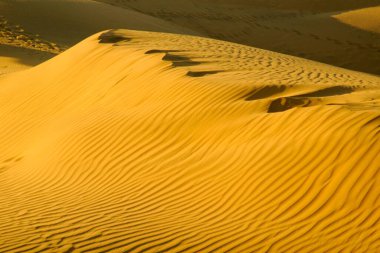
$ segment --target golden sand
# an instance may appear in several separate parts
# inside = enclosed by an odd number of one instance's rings
[[[379,77],[256,48],[218,40],[174,34],[125,30],[112,30],[96,34],[56,57],[32,69],[0,76],[0,252],[277,252],[376,252],[380,250],[380,176],[380,81]]]
[[[380,252],[380,16],[378,0],[203,0],[0,0],[0,252],[294,252]]]
[[[228,0],[165,0],[165,4],[156,0],[137,0],[133,1],[121,0],[100,0],[102,1],[128,10],[132,9],[159,19],[176,24],[196,32],[204,36],[238,43],[313,60],[358,71],[380,75],[380,34],[374,34],[368,30],[378,29],[380,22],[380,17],[378,9],[361,9],[370,6],[380,6],[380,0]],[[353,25],[348,22],[342,22],[335,16],[353,9],[360,10],[353,22],[358,25]],[[365,25],[368,29],[357,27]],[[346,15],[341,18],[347,20]],[[133,27],[122,27],[134,29]],[[184,31],[180,33],[189,34]]]
[[[10,0],[0,0],[0,57],[2,57],[0,63],[0,73],[7,73],[27,68],[38,64],[69,48],[87,37],[105,29],[120,28],[165,32],[184,33],[194,35],[199,34],[184,27],[178,26],[169,22],[136,11],[132,9],[125,9],[110,5],[90,0],[24,0],[20,1]],[[5,50],[4,46],[9,46]]]
[[[91,35],[103,30],[117,28],[196,35],[238,43],[317,61],[353,70],[380,75],[380,33],[374,33],[380,25],[380,15],[378,15],[379,0],[249,0],[132,0],[94,0],[0,0],[0,20],[6,20],[7,30],[0,25],[0,45],[5,40],[22,47],[57,53],[70,47]],[[31,61],[38,62],[38,58]]]
[[[380,34],[380,5],[376,7],[374,7],[361,9],[344,12],[337,15],[334,17],[336,18],[342,22],[350,25],[357,28],[367,31]]]

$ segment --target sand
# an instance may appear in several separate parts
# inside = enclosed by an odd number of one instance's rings
[[[285,1],[281,0],[205,0],[205,2],[220,4],[238,4],[246,6],[262,7],[278,9],[295,10],[302,10],[316,12],[326,12],[348,10],[379,5],[378,0],[331,0],[327,1],[315,0],[289,0]],[[128,2],[128,0],[109,0],[116,2]],[[194,0],[195,3],[199,1]],[[155,1],[153,0],[146,0],[149,1]]]
[[[24,71],[0,76],[0,220],[0,252],[283,252],[376,252],[380,250],[379,196],[380,192],[380,77],[253,47],[194,36],[129,30],[112,30],[98,33],[41,65]]]
[[[0,43],[0,75],[27,69],[34,66],[39,64],[55,56],[55,54],[42,51],[17,47],[16,46],[2,45]]]
[[[380,5],[379,1],[336,0],[332,1],[310,0],[306,1],[296,0],[287,1],[281,0],[268,1],[226,0],[210,0],[206,1],[186,0],[166,0],[164,5],[162,1],[150,0],[120,1],[112,0],[100,0],[107,3],[127,9],[133,9],[145,14],[182,26],[197,32],[204,36],[252,46],[300,57],[354,70],[380,75],[380,35],[339,20],[336,15],[352,10],[360,9],[360,14],[356,20],[364,20],[370,27],[378,27],[380,20],[380,15],[370,9],[361,9],[368,6]],[[360,18],[363,16],[371,16],[371,18]]]
[[[105,29],[120,28],[149,31],[168,32],[178,34],[196,35],[234,42],[313,60],[349,69],[380,75],[380,33],[374,33],[380,24],[380,15],[376,15],[378,7],[366,8],[379,5],[378,0],[350,0],[318,1],[314,0],[302,1],[298,0],[284,1],[210,0],[206,1],[184,0],[165,0],[164,5],[162,1],[150,0],[136,0],[132,1],[120,0],[25,0],[21,1],[7,0],[0,0],[0,14],[11,29],[12,33],[1,34],[5,29],[0,26],[0,45],[6,39],[11,41],[14,45],[58,54],[91,35]],[[14,57],[18,57],[17,51]],[[18,35],[20,39],[15,40]]]
[[[288,0],[164,0],[0,0],[0,252],[289,252],[380,252],[380,20],[378,0]]]
[[[181,27],[163,20],[140,13],[133,10],[120,8],[90,0],[25,0],[21,1],[7,0],[0,0],[0,45],[11,45],[7,49],[6,55],[14,59],[19,62],[27,60],[36,64],[40,63],[40,57],[35,54],[30,52],[40,51],[45,56],[49,55],[43,52],[50,53],[50,58],[57,54],[62,52],[89,36],[102,30],[114,28],[125,28],[152,31],[183,33],[195,35],[199,34],[184,27]],[[20,70],[25,68],[14,68],[13,61],[1,61],[1,65],[6,65],[8,72]],[[19,48],[31,49],[22,51]],[[0,53],[0,57],[5,55]],[[26,52],[21,55],[20,52]]]
[[[336,18],[343,23],[348,24],[356,28],[375,33],[380,33],[380,6],[376,6],[378,7],[374,7],[354,10],[341,13],[333,17],[335,17]]]

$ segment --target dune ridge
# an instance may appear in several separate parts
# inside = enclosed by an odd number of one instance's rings
[[[373,252],[379,251],[379,224],[380,78],[278,53],[221,41],[189,36],[128,30],[111,30],[94,35],[49,61],[29,70],[0,76],[0,193],[0,252],[152,252],[165,251],[180,252],[210,251],[228,252],[293,252],[338,251]]]
[[[290,252],[340,251],[375,252],[380,249],[379,197],[380,131],[380,77],[260,49],[227,42],[191,36],[128,30],[110,30],[92,36],[56,57],[30,70],[0,76],[0,193],[0,252],[156,252],[160,251],[183,252]]]
[[[26,0],[20,1],[0,0],[0,14],[4,19],[0,24],[0,43],[5,40],[15,45],[38,50],[60,52],[74,45],[94,33],[111,28],[121,28],[202,36],[233,42],[309,59],[349,69],[380,75],[380,34],[375,32],[380,22],[377,13],[378,5],[377,0],[356,1],[352,0],[317,1],[313,0],[269,1],[256,0],[252,1],[211,0],[207,1],[183,0],[165,0],[165,2],[148,0],[97,0]],[[12,26],[1,26],[4,20]],[[15,58],[19,58],[19,51],[15,50]],[[39,58],[34,58],[30,60],[37,63]],[[12,52],[11,46],[8,51]]]
[[[339,14],[334,16],[337,19],[343,23],[346,23],[354,27],[358,28],[375,33],[380,33],[380,6],[376,6],[376,7],[365,8],[353,10],[345,12]]]
[[[311,0],[290,0],[286,1],[278,0],[205,0],[211,3],[238,4],[251,6],[273,8],[280,9],[303,10],[311,11],[316,12],[327,12],[338,11],[377,6],[379,4],[377,0],[365,0],[361,1],[351,0],[333,0],[329,1]],[[124,2],[129,0],[119,0],[119,2]],[[109,1],[115,1],[111,0]],[[193,0],[195,2],[197,1]]]
[[[98,0],[103,2],[126,9],[132,9],[154,17],[189,29],[207,37],[233,42],[309,59],[349,69],[380,75],[380,37],[378,33],[374,33],[369,30],[377,28],[380,22],[380,15],[376,15],[376,8],[364,8],[370,6],[379,6],[378,1],[356,1],[352,0],[320,1],[311,0],[307,1],[298,0],[286,1],[262,1],[258,0],[250,1],[244,0],[240,1],[222,0],[197,1],[181,0],[166,0],[164,5],[161,1],[143,0],[130,1],[126,0]],[[355,16],[353,22],[359,25],[351,25],[349,20],[351,16]],[[354,9],[354,14],[345,11]],[[367,28],[363,29],[364,24]]]
[[[0,45],[5,45],[0,47],[1,64],[5,67],[3,72],[0,68],[0,73],[6,73],[23,69],[36,65],[52,57],[56,54],[60,53],[93,34],[106,29],[115,28],[127,28],[131,29],[164,32],[186,33],[193,35],[197,35],[197,33],[185,28],[157,18],[129,9],[125,9],[90,0],[25,0],[21,1],[7,0],[0,0]]]

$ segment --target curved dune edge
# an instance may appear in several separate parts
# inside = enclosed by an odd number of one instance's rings
[[[200,35],[184,27],[129,9],[125,9],[91,0],[47,0],[43,1],[29,0],[18,1],[10,0],[0,0],[0,74],[12,72],[34,66],[42,62],[41,58],[46,59],[51,58],[55,55],[60,53],[89,36],[99,31],[115,27],[124,27],[137,30],[142,30],[162,32],[185,33],[193,35]],[[1,49],[6,46],[6,50]],[[21,65],[16,63],[21,61]]]
[[[380,78],[273,52],[221,41],[181,35],[125,30],[112,30],[94,35],[49,61],[29,70],[0,77],[0,212],[0,252],[132,252],[185,251],[284,252],[347,251],[364,252],[379,250],[380,136]]]
[[[6,74],[27,69],[32,67],[49,59],[54,56],[52,53],[44,52],[36,50],[28,49],[5,45],[0,45],[0,76]]]
[[[380,5],[376,7],[365,8],[356,10],[355,10],[344,12],[334,16],[334,18],[335,18],[341,22],[349,25],[363,30],[375,33],[380,33]]]
[[[367,7],[379,5],[379,0],[332,0],[328,1],[314,0],[205,0],[165,0],[164,6],[160,1],[144,0],[125,1],[121,0],[97,0],[126,9],[132,9],[159,19],[177,24],[200,33],[191,35],[200,35],[212,38],[246,45],[291,55],[357,71],[380,75],[380,34],[376,34],[360,28],[358,29],[336,19],[334,15],[341,12],[348,13],[346,20],[352,16],[356,24],[364,24],[375,29],[379,19],[380,15],[376,15],[376,9],[362,9]],[[351,15],[348,10],[357,10]],[[130,27],[125,27],[137,30],[143,30]]]

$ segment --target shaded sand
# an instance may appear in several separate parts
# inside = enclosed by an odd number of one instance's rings
[[[380,6],[376,6],[378,7],[367,8],[350,11],[339,14],[334,16],[336,18],[340,21],[344,23],[348,24],[354,27],[368,31],[376,33],[380,33]]]
[[[289,0],[285,1],[281,0],[203,0],[206,2],[221,4],[239,4],[248,6],[263,7],[281,9],[306,10],[316,12],[337,11],[353,9],[374,6],[379,5],[379,0],[327,0]],[[129,0],[117,0],[120,2],[125,2]],[[154,0],[147,0],[152,1]],[[193,1],[196,2],[196,0]]]
[[[38,34],[42,37],[52,42],[66,46],[71,46],[89,36],[102,30],[114,28],[123,28],[154,31],[180,33],[185,32],[190,34],[192,31],[157,18],[131,10],[129,10],[90,0],[25,0],[21,1],[5,0],[0,0],[3,4],[1,12],[10,22],[17,24],[25,28],[25,30],[33,34]]]
[[[51,60],[27,71],[0,76],[0,214],[0,252],[228,252],[340,252],[376,252],[380,250],[379,196],[380,192],[380,78],[278,53],[221,41],[180,35],[121,30],[96,34]]]
[[[144,0],[129,1],[125,0],[100,0],[104,2],[129,9],[134,9],[146,14],[190,29],[208,37],[235,42],[322,62],[341,67],[380,75],[380,34],[376,34],[345,24],[332,17],[338,13],[333,11],[340,11],[352,8],[361,8],[373,5],[379,5],[379,1],[338,0],[334,1],[303,1],[299,0],[289,1],[252,1],[212,0],[208,1],[172,0],[166,0],[164,5],[162,1]],[[220,3],[231,3],[224,5]]]
[[[55,54],[47,52],[36,50],[17,47],[16,46],[2,45],[0,43],[0,75],[7,73],[23,70],[29,68],[45,61],[49,59],[55,55]]]
[[[55,44],[40,38],[39,34],[31,34],[25,31],[25,29],[19,25],[13,24],[9,22],[7,18],[0,16],[0,45],[8,45],[16,47],[25,48],[53,53],[58,53],[62,51],[62,48],[61,48]]]
[[[0,44],[12,45],[56,53],[62,52],[90,35],[106,29],[119,28],[196,35],[234,42],[318,61],[345,68],[380,75],[380,34],[371,32],[378,27],[376,8],[362,9],[370,6],[379,5],[378,0],[341,0],[327,1],[313,0],[303,1],[299,0],[283,1],[256,0],[252,1],[214,0],[205,1],[185,0],[167,0],[163,1],[149,0],[101,0],[97,1],[87,0],[25,0],[21,1],[7,0],[0,0],[0,38]],[[345,10],[360,9],[351,14]]]
[[[17,61],[23,61],[27,58],[30,58],[29,50],[18,50],[16,47],[29,49],[57,54],[79,42],[89,36],[102,30],[113,28],[127,28],[154,31],[197,34],[186,28],[177,26],[166,21],[156,18],[131,10],[116,7],[90,0],[25,0],[21,1],[7,0],[0,0],[0,45],[11,45],[6,53],[7,57],[10,56]],[[9,70],[19,70],[12,67],[14,64],[8,60],[4,60],[5,55],[0,50],[0,65],[6,65]],[[28,61],[36,62],[33,57]],[[23,56],[21,52],[26,52]]]

